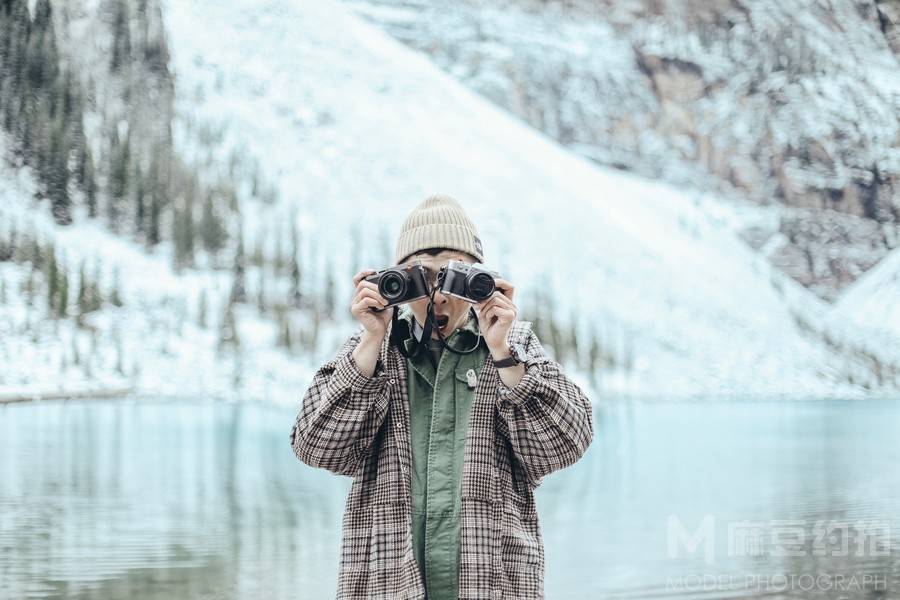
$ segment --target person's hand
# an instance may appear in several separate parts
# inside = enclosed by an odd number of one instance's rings
[[[351,303],[351,313],[354,317],[363,327],[366,333],[371,337],[379,341],[383,339],[386,333],[388,324],[391,320],[392,310],[373,311],[372,308],[383,309],[387,306],[388,302],[378,291],[378,286],[364,279],[377,271],[373,269],[364,269],[352,277],[356,292]]]
[[[507,341],[507,336],[511,326],[518,313],[518,309],[512,300],[515,288],[507,281],[498,277],[494,280],[497,288],[489,298],[475,304],[476,313],[478,317],[480,331],[494,357],[500,359],[509,355],[509,347]]]

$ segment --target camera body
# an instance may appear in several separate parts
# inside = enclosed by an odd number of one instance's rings
[[[388,307],[409,302],[430,295],[424,268],[419,261],[415,261],[386,268],[366,277],[365,280],[376,284],[380,295],[388,301]],[[378,312],[384,309],[372,309]]]
[[[495,278],[499,277],[499,273],[485,268],[477,264],[471,264],[456,260],[450,260],[446,266],[441,268],[437,275],[437,286],[443,294],[457,297],[472,303],[480,302],[490,297],[496,289]]]

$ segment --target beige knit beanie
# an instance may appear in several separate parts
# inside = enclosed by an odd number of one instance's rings
[[[440,193],[428,197],[412,210],[402,225],[395,253],[395,260],[398,265],[411,255],[429,248],[445,248],[465,252],[483,262],[482,244],[474,224],[465,213],[459,203],[452,197]]]

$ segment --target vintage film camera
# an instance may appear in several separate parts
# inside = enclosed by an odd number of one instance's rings
[[[431,295],[427,283],[425,270],[419,261],[415,261],[386,268],[366,277],[365,280],[374,283],[378,286],[378,291],[388,302],[386,308]],[[377,313],[385,309],[372,309]]]
[[[499,273],[487,269],[477,264],[471,264],[451,259],[446,266],[441,268],[437,275],[437,286],[443,294],[450,295],[475,303],[482,301],[490,297],[496,289],[495,278],[499,277]]]

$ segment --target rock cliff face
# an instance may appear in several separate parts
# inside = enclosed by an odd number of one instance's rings
[[[759,1],[636,0],[632,2],[467,1],[449,5],[431,0],[373,0],[349,4],[407,44],[429,54],[444,69],[573,150],[600,163],[761,204],[782,204],[798,210],[786,211],[780,225],[767,233],[773,241],[766,246],[775,263],[828,300],[896,246],[900,215],[900,4],[895,0],[868,1],[838,0],[825,6],[797,0]],[[828,258],[800,260],[803,255]]]
[[[895,55],[900,55],[900,1],[896,0],[876,0],[878,25]]]

